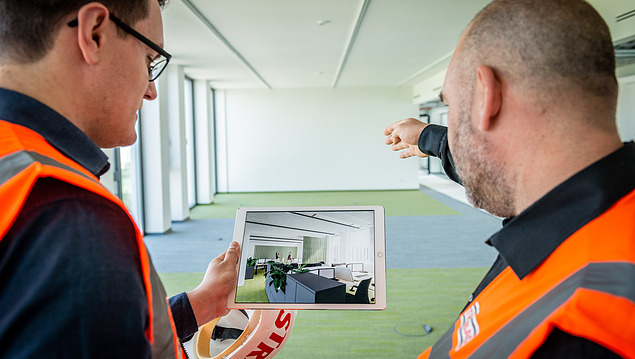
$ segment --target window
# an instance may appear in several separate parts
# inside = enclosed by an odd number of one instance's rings
[[[186,77],[184,81],[184,101],[185,123],[186,154],[187,166],[187,178],[188,198],[189,208],[193,207],[197,204],[196,193],[196,162],[194,128],[194,109],[193,86],[193,81]]]
[[[141,136],[139,135],[134,145],[118,148],[119,154],[121,192],[120,197],[126,206],[131,212],[137,224],[143,233],[144,224],[143,193],[143,186],[141,164]],[[135,129],[137,134],[140,134],[140,121],[137,121]]]
[[[143,200],[140,143],[140,135],[138,141],[131,146],[112,149],[105,149],[103,150],[109,158],[111,165],[110,170],[100,178],[101,183],[110,191],[122,200],[132,215],[140,229],[143,233]],[[140,121],[137,121],[136,130],[139,135],[140,132]]]

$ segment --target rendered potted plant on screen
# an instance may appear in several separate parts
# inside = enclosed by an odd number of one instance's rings
[[[281,291],[285,294],[287,274],[291,269],[291,266],[284,264],[272,264],[269,266],[269,270],[266,274],[266,277],[272,279],[269,283],[270,286],[273,286],[276,292]]]
[[[266,276],[272,280],[269,283],[270,286],[273,286],[276,291],[282,290],[283,294],[285,291],[287,280],[287,274],[296,273],[303,273],[309,271],[303,267],[306,265],[302,265],[299,269],[293,269],[292,265],[284,264],[278,264],[276,265],[271,265],[269,272],[266,273]]]
[[[252,279],[254,275],[254,270],[256,263],[257,265],[258,258],[255,258],[249,257],[247,260],[246,266],[245,279]]]

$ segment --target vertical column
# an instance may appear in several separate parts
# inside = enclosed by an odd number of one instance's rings
[[[215,109],[216,113],[215,120],[216,130],[215,134],[216,148],[216,156],[217,164],[216,168],[217,184],[217,192],[229,192],[228,177],[227,144],[227,121],[226,90],[217,90],[215,93]]]
[[[167,86],[165,79],[161,76],[155,84],[159,95],[157,100],[144,102],[141,112],[140,135],[143,139],[141,144],[144,213],[145,229],[146,233],[165,233],[171,228],[169,187],[169,155],[167,145],[169,141],[168,134],[167,107],[167,95],[165,90]]]
[[[169,134],[169,185],[171,217],[172,221],[182,221],[189,218],[189,210],[187,186],[187,163],[186,152],[184,94],[184,74],[183,67],[179,66],[167,67],[164,76],[168,86],[162,87],[166,96]]]
[[[213,116],[211,103],[210,88],[208,81],[204,80],[194,80],[194,116],[195,124],[194,131],[196,151],[197,201],[198,204],[208,204],[213,203],[215,190],[214,166],[215,168],[214,159]]]

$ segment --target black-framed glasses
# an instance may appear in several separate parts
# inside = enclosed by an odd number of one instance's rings
[[[108,17],[118,26],[122,29],[142,42],[160,55],[151,62],[148,69],[149,81],[152,82],[162,73],[171,58],[170,54],[162,48],[144,36],[127,24],[112,14],[111,12]],[[74,27],[78,25],[78,20],[76,19],[69,22],[67,26]]]

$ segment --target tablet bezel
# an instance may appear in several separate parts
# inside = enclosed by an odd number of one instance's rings
[[[237,282],[228,299],[228,308],[233,309],[294,309],[298,310],[313,309],[326,310],[330,309],[341,310],[384,310],[386,306],[386,278],[385,255],[385,215],[383,206],[313,206],[309,207],[245,207],[237,209],[233,240],[241,245],[240,257],[236,266],[240,278],[240,271],[245,271],[245,267],[246,259],[243,253],[243,245],[246,216],[248,212],[286,212],[290,211],[301,212],[305,211],[312,212],[345,211],[372,211],[374,223],[374,272],[375,303],[370,304],[352,303],[256,303],[236,302],[236,291],[238,287]]]

